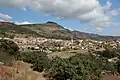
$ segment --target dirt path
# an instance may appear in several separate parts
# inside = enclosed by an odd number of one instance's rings
[[[38,71],[33,71],[31,67],[31,64],[26,63],[18,61],[17,65],[16,63],[15,65],[19,67],[20,66],[22,67],[18,68],[19,72],[17,79],[18,80],[48,80],[44,77],[43,76],[44,73],[42,72],[43,73],[36,72]]]
[[[52,57],[56,57],[57,56],[63,58],[68,58],[77,54],[81,54],[79,53],[84,54],[88,54],[88,51],[82,50],[69,50],[71,51],[66,51],[58,52],[54,52],[50,54],[48,54],[48,56],[51,60]]]
[[[29,72],[27,74],[27,80],[45,80],[47,79],[43,77],[43,73],[40,73],[33,71]]]

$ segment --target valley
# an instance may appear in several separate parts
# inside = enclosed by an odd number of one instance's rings
[[[13,23],[5,22],[0,22],[0,74],[0,79],[5,80],[57,80],[82,80],[80,79],[87,80],[100,80],[103,76],[103,78],[109,76],[109,74],[114,75],[112,76],[117,77],[119,76],[119,72],[120,50],[120,41],[119,36],[101,36],[96,34],[92,34],[76,31],[71,31],[65,28],[54,22],[48,22],[44,24],[37,24],[21,25],[17,25]],[[61,74],[63,75],[59,76],[57,76]],[[4,75],[5,77],[1,76]]]

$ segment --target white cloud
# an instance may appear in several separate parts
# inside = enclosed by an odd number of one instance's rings
[[[0,21],[10,21],[8,20],[12,19],[12,17],[6,14],[0,13]]]
[[[8,0],[10,1],[6,0],[0,0],[0,5],[3,6],[1,5],[9,7],[20,8],[26,10],[28,8],[32,9],[33,10],[43,12],[50,15],[53,15],[60,18],[66,18],[64,19],[71,18],[80,18],[77,16],[79,16],[92,11],[99,3],[97,0]]]
[[[2,6],[15,8],[21,8],[22,9],[27,8],[28,5],[30,0],[0,0],[0,5]]]
[[[112,17],[115,16],[116,16],[120,15],[120,9],[111,9],[112,5],[113,4],[109,1],[107,1],[105,5],[102,6],[99,1],[100,0],[0,0],[0,4],[1,6],[5,6],[9,7],[18,8],[22,9],[26,11],[28,8],[35,11],[40,12],[42,12],[48,15],[51,15],[57,17],[55,18],[64,19],[79,19],[81,23],[87,23],[91,25],[96,27],[97,30],[104,30],[101,28],[108,27],[114,25],[119,25],[119,23],[115,22],[112,21]]]
[[[100,34],[103,30],[103,28],[99,27],[97,27],[96,29]]]
[[[107,15],[114,16],[120,16],[120,7],[119,9],[115,9],[107,12],[109,14]]]
[[[103,7],[104,10],[108,10],[112,7],[112,3],[109,1],[107,1],[105,5]]]
[[[0,22],[4,22],[4,20],[0,19]]]
[[[27,21],[24,21],[20,22],[16,22],[14,23],[18,25],[27,24],[33,24],[31,22]]]

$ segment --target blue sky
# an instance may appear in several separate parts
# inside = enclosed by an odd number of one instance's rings
[[[57,0],[59,1],[53,0],[35,0],[37,1],[31,0],[23,0],[19,1],[15,0],[0,0],[0,20],[3,21],[11,21],[17,24],[36,23],[44,23],[48,21],[53,21],[58,23],[59,24],[72,30],[77,30],[85,32],[94,33],[105,35],[120,35],[120,0],[97,0],[75,0]],[[55,4],[56,2],[56,6]],[[58,18],[59,16],[59,20]]]

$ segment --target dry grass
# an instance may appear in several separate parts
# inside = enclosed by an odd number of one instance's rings
[[[52,53],[47,55],[50,59],[57,56],[63,58],[68,58],[77,54],[85,54],[85,55],[89,54],[87,50],[69,50],[71,51],[66,51],[58,52],[54,52]]]
[[[2,72],[0,72],[0,80],[45,80],[47,79],[43,77],[43,73],[41,73],[34,71],[29,67],[32,65],[19,61],[15,62],[12,64],[12,67],[5,66],[1,68],[0,68]],[[12,71],[14,72],[10,72],[10,70]],[[9,76],[8,74],[9,72]]]
[[[104,76],[101,80],[120,80],[120,76],[107,75],[108,76]]]

